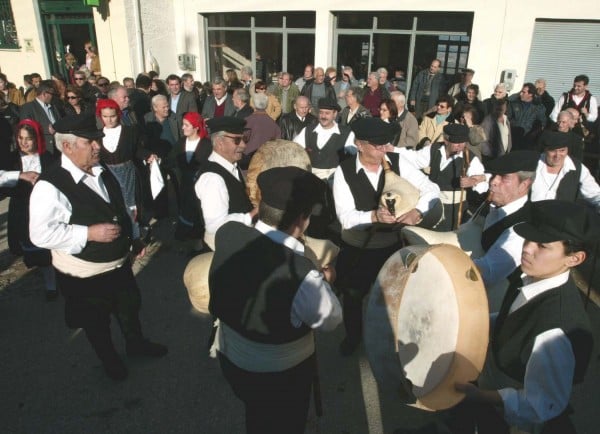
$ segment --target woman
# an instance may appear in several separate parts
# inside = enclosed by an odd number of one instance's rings
[[[390,99],[383,99],[379,107],[380,111],[380,118],[387,123],[397,122],[398,112],[397,107],[394,101]],[[394,147],[398,146],[400,135],[400,130],[394,137],[391,143]]]
[[[95,47],[93,46],[91,41],[87,41],[84,45],[84,47],[86,54],[86,59],[85,64],[87,68],[90,72],[90,75],[97,76],[101,76],[101,71],[100,60]]]
[[[582,381],[590,360],[593,342],[589,319],[570,271],[584,262],[588,254],[594,250],[600,240],[600,223],[598,215],[578,204],[555,200],[533,202],[531,221],[514,226],[515,232],[525,239],[522,249],[521,268],[513,275],[501,308],[493,326],[487,359],[477,384],[456,384],[457,390],[466,394],[467,400],[457,410],[456,426],[451,427],[453,432],[473,433],[476,425],[479,434],[519,432],[572,434],[576,432],[569,416],[572,412],[569,402],[573,385]]]
[[[66,115],[82,114],[87,111],[92,111],[91,106],[84,100],[82,91],[79,87],[72,85],[68,85],[66,89],[66,98],[65,111]]]
[[[195,239],[199,244],[194,246],[194,250],[201,250],[204,233],[204,227],[194,187],[196,173],[201,163],[207,161],[212,151],[212,146],[204,120],[200,114],[195,112],[184,113],[182,127],[183,136],[175,147],[177,153],[176,158],[176,168],[180,193],[179,202],[179,217],[175,237],[180,240]]]
[[[29,238],[29,200],[33,186],[42,172],[48,170],[54,160],[50,154],[45,153],[45,143],[41,125],[35,121],[28,118],[18,123],[16,130],[16,140],[18,147],[4,164],[5,172],[0,171],[0,176],[3,180],[0,184],[3,188],[5,194],[11,197],[8,213],[8,242],[10,251],[16,255],[23,255],[24,264],[29,268],[37,265],[42,273],[46,288],[46,300],[56,299],[57,295],[54,270],[51,264],[51,256],[48,250],[38,248],[32,244]]]
[[[77,59],[73,53],[67,52],[64,57],[65,63],[65,67],[67,74],[68,80],[68,84],[75,85],[74,74],[78,69]]]
[[[9,82],[5,74],[0,72],[0,91],[4,96],[5,101],[20,106],[25,103],[25,99],[21,93],[13,84]]]
[[[510,122],[506,114],[508,105],[507,99],[500,99],[493,102],[492,111],[484,119],[481,125],[484,134],[485,140],[480,143],[481,152],[484,163],[503,155],[511,151],[512,146],[511,127]]]
[[[267,94],[268,100],[266,112],[273,121],[277,121],[277,120],[281,114],[282,110],[281,104],[277,98],[273,95],[267,93],[267,85],[262,81],[257,81],[255,84],[255,92]],[[254,108],[253,102],[251,97],[250,101],[250,105]]]
[[[338,117],[339,119],[339,124],[343,126],[350,125],[357,120],[366,117],[371,117],[371,112],[362,105],[364,90],[358,86],[352,86],[346,91],[345,96],[346,107],[343,108]]]
[[[233,94],[234,90],[240,88],[244,87],[243,83],[240,81],[235,70],[233,69],[228,69],[226,72],[226,77],[225,77],[227,84],[227,92],[231,95]]]

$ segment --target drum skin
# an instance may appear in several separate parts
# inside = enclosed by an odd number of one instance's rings
[[[463,399],[465,395],[454,390],[454,384],[476,380],[484,364],[488,344],[489,322],[488,302],[481,276],[469,257],[457,247],[442,244],[434,246],[419,246],[405,247],[391,256],[382,268],[370,294],[365,320],[365,347],[372,370],[380,386],[409,389],[416,400],[415,406],[428,410],[440,410],[452,407]]]
[[[294,142],[281,139],[266,142],[260,146],[251,159],[249,165],[246,178],[246,188],[251,202],[255,207],[259,204],[261,197],[260,190],[257,184],[257,178],[259,174],[265,170],[276,167],[281,167],[294,166],[309,171],[311,170],[310,160],[306,151],[303,147]]]
[[[184,283],[187,289],[191,304],[199,313],[209,313],[208,307],[210,298],[208,280],[208,275],[214,252],[209,252],[198,255],[191,259],[185,269],[183,277]]]

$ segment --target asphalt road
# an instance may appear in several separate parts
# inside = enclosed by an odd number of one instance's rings
[[[174,227],[167,221],[158,227],[156,240],[147,259],[136,265],[138,281],[143,293],[142,322],[147,337],[169,346],[169,355],[158,360],[129,359],[125,356],[123,340],[114,321],[112,325],[115,345],[129,367],[130,375],[125,382],[115,383],[106,377],[99,362],[82,333],[70,330],[64,324],[63,301],[45,302],[41,275],[35,270],[26,270],[22,263],[6,251],[6,201],[1,201],[0,210],[0,433],[145,433],[190,433],[227,434],[244,432],[243,407],[234,396],[222,376],[217,362],[207,356],[206,343],[211,325],[210,317],[193,311],[182,281],[183,270],[189,259],[185,246],[169,240]],[[441,414],[423,412],[403,405],[399,397],[380,392],[372,376],[363,349],[355,357],[341,358],[336,351],[343,334],[341,326],[335,332],[317,335],[324,416],[317,420],[311,407],[307,433],[391,433],[397,428],[415,427],[436,420]],[[576,424],[581,434],[600,433],[600,362],[595,348],[586,383],[575,388],[573,402],[576,412]],[[589,310],[598,342],[600,342],[600,310],[594,305]]]

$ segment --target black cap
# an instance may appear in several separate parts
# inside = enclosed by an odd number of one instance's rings
[[[355,135],[355,139],[367,141],[372,144],[377,145],[388,144],[393,140],[395,135],[399,133],[401,127],[395,122],[386,122],[379,118],[373,118],[361,118],[351,124],[351,128]]]
[[[242,119],[229,116],[222,116],[224,117],[211,118],[206,122],[211,135],[212,134],[223,131],[233,134],[243,134],[245,129],[246,121]]]
[[[452,143],[464,143],[469,141],[469,128],[465,125],[453,123],[449,123],[443,127],[443,132],[448,138],[447,140]]]
[[[96,117],[91,113],[89,114],[69,115],[60,119],[53,124],[54,130],[59,133],[70,134],[92,140],[98,139],[104,137],[104,133],[96,127]]]
[[[501,175],[523,171],[536,171],[537,166],[540,154],[534,151],[512,151],[493,160],[489,161],[486,165],[486,172],[488,173]]]
[[[318,109],[327,109],[332,110],[341,111],[341,108],[336,101],[329,98],[320,98],[318,101]]]
[[[262,200],[265,204],[280,210],[293,212],[306,210],[323,201],[326,186],[324,182],[310,172],[293,166],[286,167],[277,167],[266,170],[260,173],[257,178],[257,183],[260,189]]]
[[[541,136],[540,139],[541,148],[544,150],[554,150],[567,147],[570,148],[573,144],[573,135],[569,133],[565,132],[553,131],[544,131]]]
[[[557,241],[574,241],[587,244],[591,244],[600,240],[600,217],[585,206],[577,203],[558,200],[546,200],[532,203],[532,216],[529,222],[520,223],[514,226],[515,232],[527,240],[536,242],[545,243]]]

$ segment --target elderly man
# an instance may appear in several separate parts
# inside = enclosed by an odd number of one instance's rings
[[[57,96],[55,88],[51,80],[44,80],[38,86],[34,100],[26,103],[20,108],[20,120],[31,119],[36,121],[41,125],[46,145],[46,150],[51,154],[57,156],[58,152],[55,145],[53,124],[61,118],[61,114],[57,108],[53,103],[53,98]]]
[[[568,133],[545,131],[542,136],[540,142],[544,150],[539,159],[536,172],[536,177],[531,190],[531,202],[549,199],[556,199],[573,202],[581,198],[598,212],[600,212],[600,187],[588,170],[579,159],[571,158],[569,149],[574,137]]]
[[[334,86],[334,90],[336,94],[338,103],[342,109],[346,107],[345,95],[348,90],[353,86],[357,86],[358,82],[353,75],[353,69],[349,66],[343,66],[342,71],[342,79],[335,82]]]
[[[541,102],[545,108],[546,117],[550,116],[553,110],[555,105],[555,101],[553,97],[547,92],[546,87],[546,80],[543,78],[538,78],[534,83],[536,90],[537,95]]]
[[[245,182],[238,164],[243,156],[246,145],[243,139],[246,120],[226,116],[212,119],[206,122],[211,134],[213,150],[208,159],[200,168],[198,172],[199,177],[195,185],[195,192],[200,202],[206,229],[204,241],[211,249],[215,248],[215,233],[226,222],[235,221],[250,225],[257,211],[252,205],[247,195]]]
[[[275,121],[273,121],[266,111],[269,99],[267,95],[263,93],[255,93],[252,98],[255,110],[251,115],[246,118],[246,130],[244,136],[246,144],[243,158],[240,162],[240,166],[242,170],[247,170],[250,160],[259,147],[267,141],[281,138],[281,130]]]
[[[82,328],[101,362],[107,375],[114,380],[124,380],[128,374],[127,368],[114,348],[109,327],[111,313],[116,316],[126,341],[126,352],[128,356],[140,355],[154,357],[164,356],[168,351],[165,346],[148,341],[143,337],[139,316],[141,301],[140,292],[131,268],[130,255],[143,256],[143,245],[136,239],[139,235],[133,226],[117,180],[105,167],[99,164],[100,146],[97,140],[104,134],[97,130],[92,114],[64,118],[55,123],[57,148],[62,152],[60,163],[54,169],[43,174],[33,189],[30,202],[30,233],[32,242],[37,246],[51,250],[58,286],[65,299],[65,321],[69,328]]]
[[[451,123],[444,126],[443,131],[443,142],[438,142],[417,151],[413,150],[403,150],[402,155],[419,169],[429,168],[428,178],[439,187],[441,200],[444,208],[444,219],[434,228],[439,231],[449,231],[457,228],[464,216],[458,214],[463,202],[462,211],[466,212],[468,208],[466,201],[466,189],[472,189],[480,194],[485,193],[488,187],[484,167],[479,158],[469,151],[465,149],[469,140],[469,128],[465,125]]]
[[[325,81],[325,72],[323,68],[317,67],[314,71],[314,78],[306,83],[302,88],[301,95],[306,97],[310,100],[313,111],[313,115],[317,116],[317,111],[318,103],[321,98],[326,98],[333,101],[336,100],[335,90],[329,81]]]
[[[296,85],[301,92],[305,84],[313,79],[314,69],[312,64],[307,64],[304,69],[303,76],[299,77],[295,82]]]
[[[585,144],[583,135],[576,133],[575,127],[579,125],[572,111],[575,111],[577,116],[580,116],[576,109],[571,108],[566,110],[561,111],[558,115],[555,129],[556,131],[568,134],[569,138],[569,156],[583,162]]]
[[[298,96],[293,103],[294,111],[282,116],[279,121],[279,126],[281,130],[281,138],[291,141],[301,132],[303,128],[316,122],[316,118],[310,113],[310,102],[308,98],[303,96]]]
[[[389,92],[380,82],[380,73],[377,71],[372,71],[367,78],[367,84],[363,98],[363,106],[368,109],[373,117],[379,117],[379,111],[382,100],[389,98]]]
[[[473,84],[472,82],[475,72],[473,69],[467,68],[461,72],[461,77],[460,81],[456,83],[449,89],[447,93],[454,98],[458,100],[462,100],[466,99],[467,87]],[[476,97],[480,100],[480,94],[478,91]]]
[[[504,100],[508,101],[508,95],[507,88],[505,83],[498,83],[494,89],[494,93],[488,98],[483,101],[484,111],[486,115],[492,114],[497,101]]]
[[[362,105],[365,90],[358,86],[351,86],[345,93],[344,99],[346,103],[344,108],[341,111],[339,115],[339,124],[342,126],[350,125],[359,119],[372,116],[370,111]]]
[[[419,139],[419,128],[417,120],[414,115],[410,113],[406,105],[406,97],[404,93],[400,91],[392,91],[389,97],[395,102],[398,113],[397,121],[401,128],[400,135],[397,146],[400,147],[414,148],[417,146]]]
[[[292,112],[293,108],[292,106],[297,97],[300,96],[300,91],[296,85],[292,80],[291,74],[287,72],[282,72],[279,84],[275,88],[272,93],[279,101],[282,109],[282,113],[285,114]]]
[[[587,75],[579,75],[574,78],[573,88],[568,92],[563,93],[557,102],[550,116],[551,119],[556,122],[558,114],[563,110],[570,108],[576,108],[581,114],[585,122],[594,122],[598,116],[598,102],[596,97],[592,96],[588,89],[589,79]]]
[[[222,78],[218,77],[212,80],[212,94],[205,100],[202,111],[202,117],[206,120],[219,117],[228,116],[233,116],[235,112],[235,108],[230,97],[227,92],[227,83]]]
[[[241,81],[243,83],[244,87],[248,92],[252,94],[253,93],[254,85],[253,71],[251,67],[249,66],[244,66],[240,69]]]
[[[415,110],[415,116],[419,121],[425,112],[429,110],[444,92],[445,84],[445,80],[441,70],[441,61],[435,58],[428,68],[419,72],[412,83],[409,95],[410,104]]]
[[[533,83],[525,83],[522,88],[519,94],[512,95],[509,99],[509,105],[508,116],[511,123],[511,132],[513,144],[513,149],[532,149],[546,124],[547,120],[545,113],[545,108],[536,97],[536,90]]]
[[[128,126],[137,126],[138,122],[136,114],[133,110],[130,109],[130,100],[129,93],[128,89],[123,86],[117,86],[110,89],[107,95],[109,99],[114,100],[118,105],[121,112],[121,124]]]
[[[379,80],[378,80],[380,85],[383,86],[388,93],[392,91],[392,85],[390,81],[388,79],[388,70],[384,67],[379,67],[376,72],[379,74]]]
[[[306,127],[292,140],[306,149],[311,161],[312,170],[320,179],[328,179],[333,173],[346,154],[356,154],[356,149],[354,143],[354,135],[349,127],[339,126],[335,120],[340,109],[334,99],[330,99],[322,98],[318,104],[319,123],[315,126],[311,125]]]
[[[274,433],[304,434],[312,386],[316,371],[314,330],[332,331],[341,321],[341,307],[330,286],[336,273],[330,268],[318,269],[304,256],[304,245],[299,241],[308,225],[313,208],[322,198],[325,185],[310,172],[294,167],[271,168],[258,176],[257,181],[262,193],[258,214],[259,219],[253,228],[236,222],[227,222],[216,234],[216,248],[209,274],[210,312],[219,319],[215,343],[223,373],[236,395],[245,405],[246,432],[251,434]]]
[[[356,349],[360,342],[362,334],[362,301],[369,290],[381,267],[390,255],[402,247],[399,232],[394,233],[393,229],[399,229],[400,225],[417,225],[438,201],[439,190],[437,186],[428,180],[426,176],[398,154],[385,152],[399,128],[396,123],[387,123],[378,118],[365,118],[353,123],[352,128],[356,137],[355,142],[359,152],[356,156],[343,161],[335,171],[333,185],[333,191],[336,213],[342,227],[341,237],[342,241],[341,250],[337,261],[338,285],[344,295],[343,301],[344,321],[346,336],[340,347],[340,353],[345,356],[351,355]],[[393,170],[419,190],[420,194],[416,207],[397,218],[386,209],[378,206],[384,183],[384,171],[382,163],[385,158]]]
[[[238,88],[240,89],[235,89],[232,95],[232,101],[235,108],[235,112],[232,116],[241,119],[245,119],[253,113],[254,109],[249,105],[250,97],[249,92],[243,88]]]

